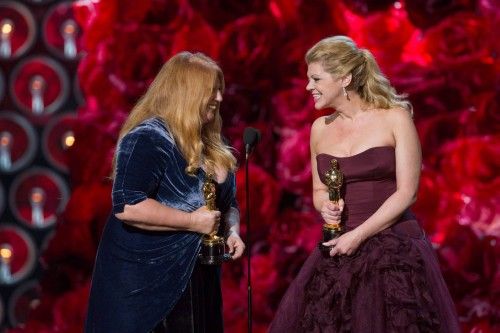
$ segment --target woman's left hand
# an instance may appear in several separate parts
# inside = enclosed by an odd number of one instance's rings
[[[334,246],[330,251],[330,256],[341,255],[349,255],[353,254],[364,240],[364,237],[355,229],[350,231],[343,234],[337,238],[331,240],[327,242],[323,243],[323,245],[328,246]]]
[[[229,253],[231,256],[233,260],[237,259],[241,257],[244,251],[245,247],[245,245],[242,240],[236,232],[232,231],[228,237],[226,243],[229,249]]]

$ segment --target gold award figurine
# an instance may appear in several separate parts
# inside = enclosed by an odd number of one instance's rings
[[[338,163],[336,159],[331,159],[331,167],[325,174],[325,181],[328,188],[329,196],[329,200],[336,204],[338,204],[341,197],[341,189],[343,182],[344,177],[338,166]],[[327,254],[330,250],[332,246],[326,246],[321,243],[323,243],[331,240],[340,236],[344,231],[342,226],[340,221],[340,223],[324,223],[322,228],[323,232],[323,240],[317,244],[321,251]]]
[[[199,258],[202,264],[211,265],[218,265],[230,259],[230,255],[225,253],[225,242],[224,238],[217,235],[218,229],[218,225],[213,232],[208,235],[204,235],[202,239],[202,247],[199,256]],[[203,184],[202,190],[206,205],[209,210],[216,210],[216,185],[213,174],[208,174]]]

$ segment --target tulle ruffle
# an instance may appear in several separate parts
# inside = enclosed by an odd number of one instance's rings
[[[300,324],[304,332],[439,332],[440,326],[436,307],[427,282],[424,262],[418,249],[411,239],[389,232],[384,232],[365,241],[353,256],[343,256],[331,258],[322,258],[314,269],[305,289],[305,302],[304,311]]]

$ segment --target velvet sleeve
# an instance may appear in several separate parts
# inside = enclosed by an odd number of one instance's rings
[[[230,203],[230,207],[236,208],[239,212],[239,205],[237,199],[237,198],[236,177],[234,173],[232,173],[231,185],[231,190]]]
[[[133,205],[138,203],[149,197],[153,197],[157,191],[162,177],[167,166],[167,159],[168,151],[173,148],[172,143],[167,140],[157,130],[146,127],[147,128],[137,128],[125,135],[119,143],[118,147],[116,171],[112,194],[113,210],[113,214],[123,212],[125,204]]]

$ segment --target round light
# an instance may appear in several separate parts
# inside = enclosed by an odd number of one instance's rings
[[[2,246],[4,247],[0,248],[0,256],[4,261],[9,260],[12,256],[12,249],[8,248],[10,247]]]
[[[13,29],[13,23],[9,21],[4,21],[4,22],[1,27],[1,33],[5,35],[12,33]]]
[[[44,201],[44,197],[43,190],[39,188],[35,188],[32,190],[31,197],[31,201],[36,204],[40,203]]]
[[[72,131],[68,131],[63,137],[63,146],[65,149],[70,147],[74,145],[75,141],[75,139],[74,135]]]
[[[0,133],[0,146],[3,147],[7,147],[10,145],[12,137],[9,132],[4,132]]]
[[[75,33],[76,31],[76,27],[73,21],[71,20],[67,20],[69,21],[66,21],[63,27],[63,32],[66,34],[71,35]]]

